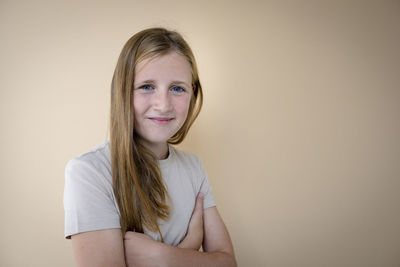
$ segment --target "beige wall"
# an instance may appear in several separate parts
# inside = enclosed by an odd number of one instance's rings
[[[122,1],[4,1],[0,2],[0,97],[1,133],[0,204],[1,212],[0,243],[0,266],[72,266],[73,262],[70,242],[63,239],[63,211],[62,200],[65,164],[70,158],[95,146],[107,138],[109,85],[117,57],[125,41],[136,32],[149,26],[164,26],[181,31],[187,38],[197,57],[205,95],[205,104],[201,115],[182,147],[201,155],[210,177],[217,203],[231,234],[240,266],[400,266],[400,258],[400,10],[400,1]]]

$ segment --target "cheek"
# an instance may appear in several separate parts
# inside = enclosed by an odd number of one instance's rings
[[[149,102],[147,98],[140,95],[135,95],[133,99],[133,105],[135,117],[140,115],[141,114],[147,109],[148,103]]]
[[[148,107],[148,99],[139,95],[140,96],[134,97],[133,102],[133,107],[134,113],[133,120],[134,126],[136,130],[140,130],[143,125],[144,121],[144,116]]]
[[[190,97],[184,97],[186,98],[181,98],[176,100],[174,107],[175,105],[175,109],[176,113],[180,114],[181,115],[186,115],[188,111],[190,103]]]

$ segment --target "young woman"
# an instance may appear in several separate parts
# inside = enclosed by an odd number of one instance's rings
[[[65,172],[66,177],[64,197],[65,219],[65,236],[72,239],[72,245],[76,261],[79,266],[236,266],[233,249],[229,235],[215,206],[209,182],[200,160],[196,155],[176,149],[172,145],[182,142],[200,110],[202,103],[202,92],[195,60],[190,47],[178,33],[161,28],[152,28],[140,32],[131,37],[122,49],[113,77],[111,89],[110,140],[68,162]],[[203,252],[198,251],[202,245]]]

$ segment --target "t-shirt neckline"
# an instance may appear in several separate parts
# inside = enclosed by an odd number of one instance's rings
[[[169,144],[168,145],[168,151],[169,149],[168,157],[166,159],[158,160],[160,168],[166,168],[173,160],[175,156],[175,152],[173,147]]]

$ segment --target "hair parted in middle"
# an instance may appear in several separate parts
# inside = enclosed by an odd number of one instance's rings
[[[171,52],[175,52],[185,57],[188,61],[191,68],[193,93],[191,98],[187,117],[182,127],[167,142],[171,144],[178,144],[182,142],[199,113],[202,107],[203,95],[195,59],[192,51],[187,43],[179,33],[162,28],[150,28],[137,33],[128,40],[121,51],[114,73],[111,85],[110,130],[110,144],[113,188],[121,216],[120,220],[122,232],[131,231],[144,233],[144,227],[151,231],[159,232],[162,242],[163,237],[159,228],[158,219],[169,219],[170,210],[166,200],[170,197],[163,182],[156,156],[144,146],[135,131],[134,117],[133,96],[135,73],[135,68],[139,62],[167,54]]]

